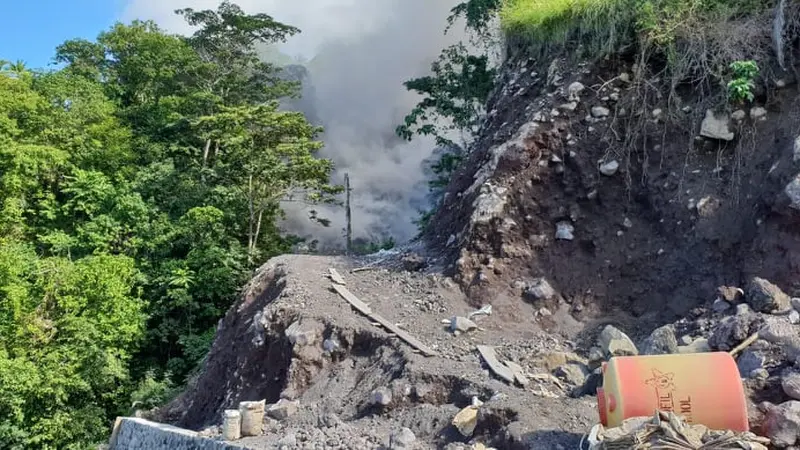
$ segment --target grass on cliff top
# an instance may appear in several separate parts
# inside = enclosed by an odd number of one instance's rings
[[[776,0],[503,0],[500,12],[501,26],[506,35],[515,41],[520,42],[535,50],[546,51],[555,47],[562,48],[566,46],[585,54],[599,56],[618,51],[630,44],[652,44],[661,49],[666,49],[682,39],[698,37],[698,28],[762,13],[775,6]]]

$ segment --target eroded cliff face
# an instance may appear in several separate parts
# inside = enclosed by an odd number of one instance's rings
[[[449,255],[454,276],[475,304],[486,302],[505,304],[526,301],[551,309],[567,309],[579,319],[612,315],[618,320],[635,319],[647,329],[714,301],[718,285],[741,286],[752,276],[764,276],[796,294],[800,292],[800,237],[797,226],[797,195],[791,184],[800,170],[797,139],[800,116],[796,85],[789,83],[770,88],[769,103],[709,115],[710,99],[681,91],[678,102],[659,91],[646,93],[642,85],[659,86],[659,80],[637,75],[635,67],[623,60],[609,60],[597,65],[571,63],[561,60],[538,62],[519,56],[505,62],[498,87],[488,103],[489,114],[465,166],[456,174],[425,238],[432,246]]]

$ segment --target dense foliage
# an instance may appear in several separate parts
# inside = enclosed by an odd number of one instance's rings
[[[477,49],[469,49],[464,42],[459,42],[444,49],[436,61],[431,64],[431,74],[406,81],[403,86],[423,97],[418,104],[404,117],[404,121],[396,129],[396,134],[409,141],[415,136],[431,136],[443,152],[431,163],[431,169],[435,176],[429,183],[431,191],[440,199],[452,174],[463,160],[465,149],[477,132],[484,113],[484,105],[495,84],[496,68],[492,65],[488,51],[491,46],[491,24],[501,5],[500,0],[468,0],[456,5],[447,19],[446,33],[459,19],[464,19],[466,29]],[[434,211],[422,211],[417,224],[420,229],[424,229]]]
[[[279,42],[300,31],[263,14],[249,15],[227,0],[216,10],[178,10],[197,31],[189,38],[167,34],[150,21],[116,25],[93,41],[71,40],[58,47],[56,57],[63,70],[31,73],[21,64],[3,64],[0,86],[0,448],[81,449],[106,438],[110,421],[115,414],[129,414],[131,406],[150,407],[168,398],[171,386],[182,383],[206,353],[216,324],[253,268],[272,255],[288,250],[293,241],[279,234],[280,202],[291,196],[294,201],[322,202],[340,190],[329,184],[330,161],[316,158],[318,131],[300,113],[279,111],[278,99],[296,93],[297,86],[280,80],[276,68],[259,60],[255,46]]]

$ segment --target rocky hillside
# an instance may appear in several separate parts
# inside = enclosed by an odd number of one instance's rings
[[[183,395],[158,414],[165,420],[218,437],[222,411],[246,400],[265,400],[268,405],[263,434],[240,441],[249,448],[564,448],[574,448],[597,420],[594,391],[600,381],[599,362],[615,354],[654,354],[735,350],[750,400],[753,430],[771,438],[775,449],[800,445],[800,234],[800,108],[797,86],[789,71],[768,78],[748,106],[715,107],[713,97],[682,90],[644,89],[665,84],[628,58],[620,56],[593,63],[556,58],[537,59],[512,47],[487,106],[489,113],[465,163],[453,177],[443,201],[421,241],[396,253],[381,253],[362,260],[287,255],[264,265],[219,325],[215,342],[201,372]],[[341,293],[342,285],[372,312]],[[495,348],[495,361],[482,345]]]

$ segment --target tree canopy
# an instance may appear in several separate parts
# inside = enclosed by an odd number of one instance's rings
[[[55,61],[64,65],[59,71],[32,72],[20,64],[2,64],[0,79],[0,438],[1,448],[82,449],[106,439],[111,418],[128,413],[133,405],[153,406],[168,395],[169,387],[182,383],[206,353],[217,323],[254,267],[273,255],[287,251],[295,240],[280,233],[281,202],[289,197],[313,203],[328,201],[341,189],[329,183],[332,163],[317,156],[319,130],[300,113],[278,110],[279,99],[297,94],[298,85],[281,80],[278,68],[258,59],[257,47],[278,43],[300,31],[265,14],[249,14],[226,0],[215,10],[177,10],[197,31],[189,38],[166,33],[153,22],[118,23],[92,40],[73,39],[57,47]]]

